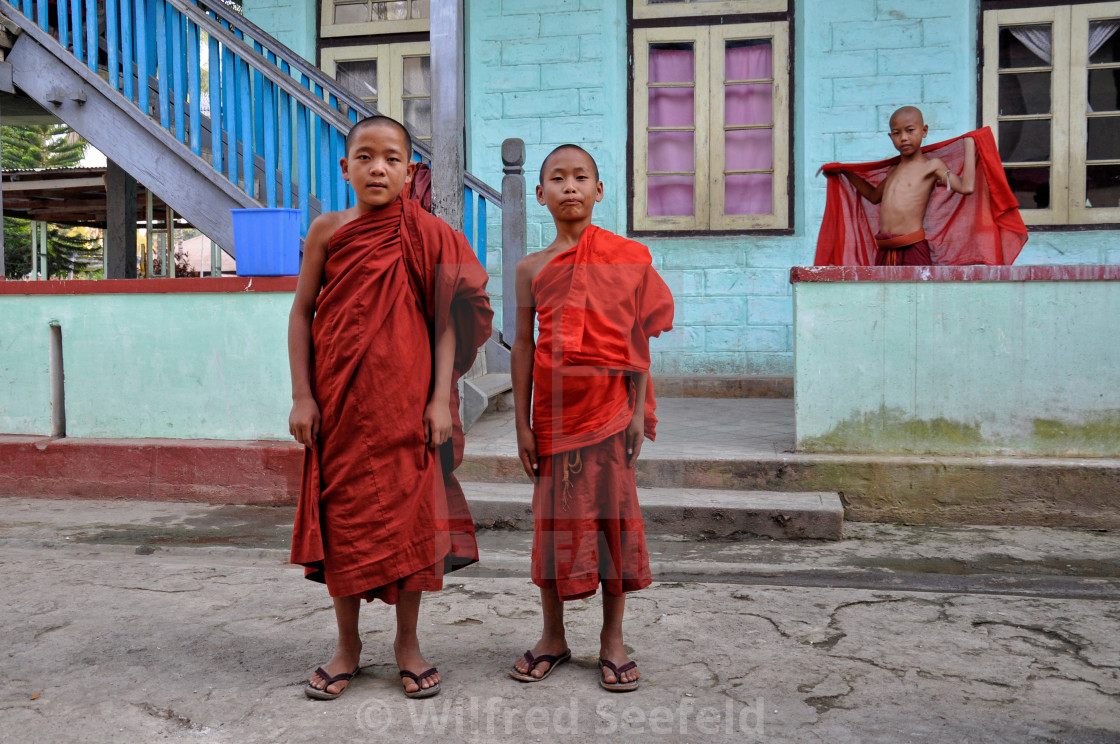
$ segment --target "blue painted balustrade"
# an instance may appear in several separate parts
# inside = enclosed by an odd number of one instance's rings
[[[101,76],[122,96],[122,104],[136,106],[236,186],[265,207],[295,207],[302,211],[302,235],[318,213],[350,207],[356,199],[337,166],[344,149],[344,137],[353,122],[377,112],[259,28],[218,0],[103,0],[100,12],[96,0],[0,0],[9,4],[53,38],[80,63]],[[487,201],[500,208],[501,195],[468,173],[465,184],[465,234],[485,265]],[[430,152],[418,143],[417,158],[430,163]]]

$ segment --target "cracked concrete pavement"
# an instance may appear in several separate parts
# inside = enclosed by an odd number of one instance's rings
[[[638,740],[678,742],[1049,742],[1068,744],[1120,742],[1120,534],[1035,528],[926,528],[850,524],[840,542],[780,542],[758,539],[699,542],[658,538],[651,542],[658,582],[628,600],[626,634],[645,679],[639,692],[619,696],[599,689],[594,662],[601,603],[597,597],[566,606],[573,661],[542,682],[525,685],[509,679],[504,670],[536,639],[541,615],[536,590],[528,580],[524,533],[482,533],[482,564],[448,577],[444,591],[424,598],[420,633],[426,657],[442,669],[444,692],[427,702],[404,699],[392,660],[393,613],[381,603],[363,607],[363,670],[343,697],[332,702],[308,701],[300,691],[308,673],[333,651],[333,617],[325,590],[284,563],[290,510],[162,503],[0,499],[1,648],[8,672],[0,688],[0,732],[26,742],[175,740],[225,742],[380,740],[461,742]]]

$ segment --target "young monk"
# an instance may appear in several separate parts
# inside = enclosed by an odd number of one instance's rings
[[[311,675],[304,692],[311,698],[332,699],[342,694],[360,667],[361,642],[358,623],[360,601],[378,599],[396,607],[395,659],[407,697],[428,697],[440,691],[440,673],[422,657],[416,632],[421,592],[441,590],[443,573],[478,560],[473,523],[453,471],[463,453],[456,382],[490,332],[492,314],[485,291],[488,276],[462,235],[400,194],[412,175],[412,141],[406,129],[392,118],[377,116],[358,122],[349,133],[340,169],[355,191],[358,203],[345,210],[321,215],[310,225],[289,324],[289,349],[293,394],[290,431],[307,449],[293,537],[292,562],[304,565],[306,578],[325,583],[333,600],[339,638],[334,656]]]
[[[924,221],[930,196],[935,186],[940,183],[962,195],[973,194],[975,178],[976,144],[972,138],[964,138],[965,153],[963,171],[958,177],[940,158],[929,158],[922,151],[922,142],[929,132],[921,111],[914,106],[905,106],[894,112],[889,123],[891,140],[900,157],[898,164],[890,168],[885,178],[874,187],[852,171],[844,170],[843,174],[866,200],[880,205],[880,227],[875,239],[879,250],[877,265],[906,266],[933,265],[929,246],[925,238]]]
[[[634,471],[644,436],[654,439],[656,422],[649,370],[648,339],[672,328],[673,302],[669,290],[653,268],[648,248],[591,225],[593,206],[604,197],[595,161],[576,145],[562,145],[544,159],[536,192],[538,202],[549,209],[556,227],[556,238],[546,250],[526,256],[516,268],[517,326],[511,359],[519,456],[526,472],[535,482],[533,505],[535,523],[531,576],[540,589],[544,621],[542,637],[508,672],[520,682],[538,682],[571,657],[563,623],[564,602],[589,597],[603,586],[603,621],[599,646],[600,685],[613,692],[637,689],[641,675],[624,648],[622,627],[626,593],[649,586],[651,577]],[[534,317],[539,323],[539,336],[534,344]]]

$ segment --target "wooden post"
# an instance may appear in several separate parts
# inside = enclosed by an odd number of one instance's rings
[[[136,225],[137,203],[137,181],[113,161],[107,161],[106,180],[106,198],[107,212],[104,242],[104,274],[107,279],[137,278],[137,244]]]
[[[523,167],[525,160],[525,144],[521,139],[511,138],[503,141],[501,150],[504,174],[502,188],[502,320],[501,328],[502,339],[505,344],[512,346],[516,330],[516,297],[515,282],[516,266],[526,254],[526,187]]]
[[[432,86],[432,183],[433,211],[455,229],[461,231],[464,225],[464,184],[465,158],[464,127],[465,117],[463,63],[463,0],[433,0],[430,7],[430,34]]]

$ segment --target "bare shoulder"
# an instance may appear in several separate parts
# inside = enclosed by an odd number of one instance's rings
[[[355,215],[351,215],[351,209],[346,210],[324,213],[314,219],[309,227],[305,243],[325,247],[339,227],[353,219]]]
[[[525,280],[531,282],[545,265],[550,261],[555,254],[555,252],[549,249],[533,253],[529,253],[518,262],[516,272],[518,280]]]

